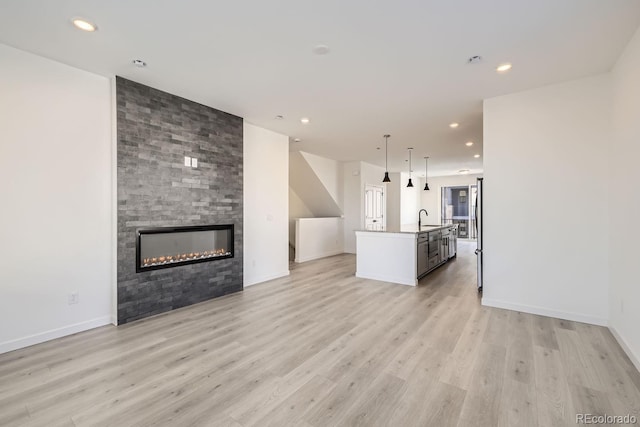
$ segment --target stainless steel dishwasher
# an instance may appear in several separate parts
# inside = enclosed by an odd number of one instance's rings
[[[450,232],[450,228],[443,228],[441,231],[440,249],[439,258],[440,263],[447,261],[449,257],[449,248]]]
[[[428,233],[429,246],[428,251],[428,269],[430,270],[440,264],[440,259],[439,252],[440,254],[441,235],[441,231],[432,231]]]
[[[418,234],[417,245],[417,276],[418,278],[427,273],[429,269],[428,259],[429,257],[429,252],[428,250],[429,246],[428,233]]]

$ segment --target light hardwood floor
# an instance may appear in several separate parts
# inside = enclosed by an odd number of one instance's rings
[[[606,328],[480,306],[475,284],[474,244],[460,242],[459,257],[411,287],[354,278],[355,255],[342,255],[292,266],[291,276],[254,286],[235,294],[120,327],[107,326],[0,356],[0,426],[9,426],[331,426],[553,426],[576,425],[575,413],[640,415],[640,375]]]

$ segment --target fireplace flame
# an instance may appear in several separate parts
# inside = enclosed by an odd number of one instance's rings
[[[167,255],[155,257],[145,258],[142,259],[142,266],[146,267],[190,261],[200,259],[205,259],[231,255],[231,252],[223,248],[220,249],[198,252],[183,253],[174,255]]]

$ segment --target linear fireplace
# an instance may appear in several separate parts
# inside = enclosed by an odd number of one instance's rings
[[[137,230],[136,265],[136,273],[145,271],[230,258],[234,257],[234,224],[214,225],[141,229]]]

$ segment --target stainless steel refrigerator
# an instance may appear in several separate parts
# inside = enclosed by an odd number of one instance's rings
[[[476,210],[475,214],[476,218],[477,244],[477,249],[474,251],[477,256],[477,285],[478,291],[482,291],[483,287],[483,178],[477,178]]]

